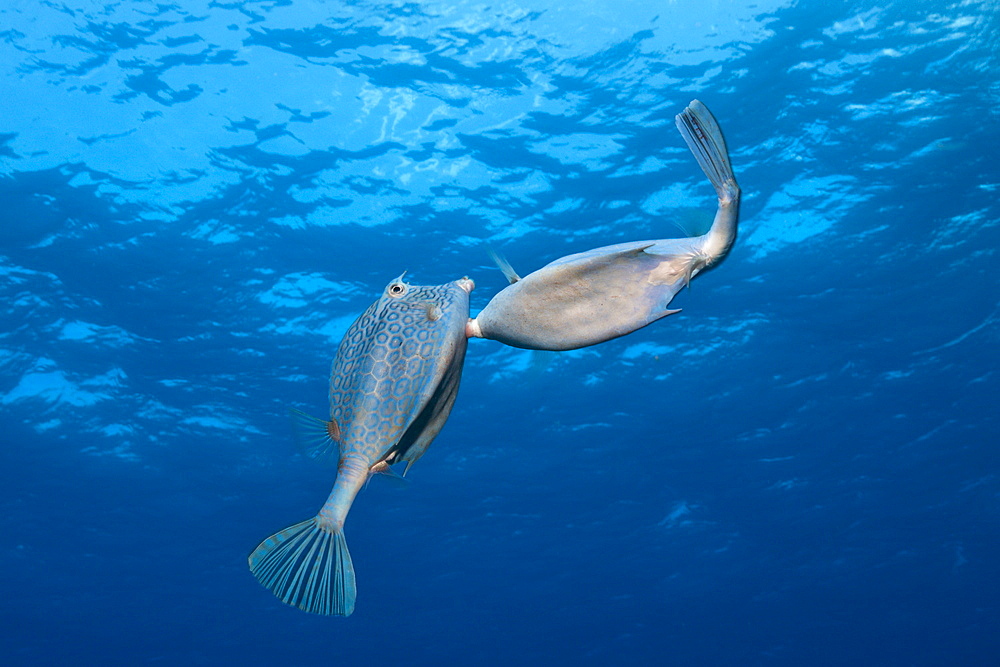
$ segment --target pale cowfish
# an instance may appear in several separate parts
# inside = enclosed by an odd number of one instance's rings
[[[260,582],[284,602],[311,613],[348,616],[353,612],[356,595],[355,574],[344,536],[344,522],[355,497],[373,472],[385,471],[388,465],[405,461],[407,470],[424,452],[444,425],[457,396],[467,344],[465,329],[469,314],[469,295],[475,284],[467,278],[437,286],[415,286],[402,282],[402,276],[388,285],[382,295],[349,328],[339,346],[332,366],[329,395],[331,420],[319,423],[325,435],[316,452],[321,454],[324,447],[338,457],[338,472],[332,492],[316,516],[281,531],[263,541],[249,556],[250,569]]]
[[[497,294],[468,326],[468,336],[492,339],[516,347],[540,350],[570,350],[600,343],[629,333],[677,311],[666,309],[671,300],[693,277],[725,256],[736,235],[740,193],[720,128],[709,110],[696,99],[675,119],[677,127],[718,195],[718,208],[712,226],[704,235],[686,238],[621,243],[563,257],[521,279],[502,258],[494,257],[512,284]]]

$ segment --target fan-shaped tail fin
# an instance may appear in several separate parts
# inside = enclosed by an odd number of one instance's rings
[[[258,581],[285,603],[314,614],[349,616],[354,610],[356,594],[355,574],[343,531],[332,529],[322,523],[320,517],[315,517],[289,527],[264,540],[249,556],[250,569]]]

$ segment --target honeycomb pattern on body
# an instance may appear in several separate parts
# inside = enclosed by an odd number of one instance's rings
[[[421,391],[430,383],[437,384],[458,339],[463,335],[468,313],[468,293],[455,283],[436,286],[416,286],[394,281],[377,300],[348,329],[339,347],[332,367],[329,394],[332,418],[338,422],[341,432],[341,453],[356,452],[367,456],[372,463],[380,459],[396,442],[416,415]],[[405,290],[400,296],[392,293],[401,286]]]

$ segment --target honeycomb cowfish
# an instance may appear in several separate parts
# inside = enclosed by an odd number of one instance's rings
[[[468,336],[493,339],[515,347],[542,350],[569,350],[597,344],[630,333],[677,311],[666,308],[676,294],[699,273],[724,257],[735,239],[740,195],[720,128],[706,106],[695,100],[675,118],[679,131],[716,191],[719,205],[711,228],[704,235],[686,238],[621,243],[563,257],[521,279],[502,258],[494,257],[512,284],[497,294],[468,326]]]
[[[284,602],[313,614],[350,616],[354,608],[356,595],[355,574],[344,536],[344,522],[354,499],[372,473],[384,471],[391,464],[405,462],[407,470],[424,453],[443,426],[453,406],[459,386],[467,344],[465,328],[469,317],[469,295],[475,285],[468,277],[439,286],[408,285],[401,277],[388,284],[381,296],[349,328],[339,346],[332,367],[329,392],[330,421],[315,420],[324,434],[310,454],[337,456],[338,468],[333,490],[316,516],[287,528],[264,540],[249,556],[249,568],[258,580]]]

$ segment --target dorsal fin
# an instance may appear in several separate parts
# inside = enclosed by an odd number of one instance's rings
[[[297,443],[305,456],[317,460],[335,460],[339,457],[341,433],[338,422],[332,419],[328,421],[317,418],[295,409],[289,409],[293,422]]]
[[[491,258],[511,284],[513,284],[520,280],[520,276],[515,271],[506,258],[491,246],[487,243],[486,248],[487,252]]]
[[[630,254],[636,256],[645,253],[645,251],[657,244],[654,240],[643,245],[628,251],[621,253],[626,255]]]

